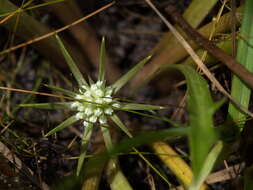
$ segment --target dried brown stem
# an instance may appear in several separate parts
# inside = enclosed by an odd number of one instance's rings
[[[166,8],[166,10],[174,20],[183,30],[189,37],[193,39],[195,43],[196,43],[205,49],[211,54],[223,63],[234,73],[239,77],[251,88],[253,88],[253,74],[250,72],[233,58],[233,57],[229,55],[224,51],[218,47],[213,43],[204,37],[189,25],[181,15],[181,14],[177,12],[175,8],[171,6],[170,6]]]

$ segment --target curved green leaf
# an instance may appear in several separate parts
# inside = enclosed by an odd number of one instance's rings
[[[212,99],[208,84],[205,79],[192,68],[186,65],[174,65],[170,67],[178,70],[183,73],[186,79],[187,83],[187,94],[188,92],[187,101],[187,110],[189,114],[189,121],[190,131],[189,138],[191,157],[193,172],[194,176],[194,180],[199,179],[201,176],[202,167],[204,166],[207,157],[210,151],[212,146],[217,142],[218,136],[214,127],[213,122],[213,115],[218,108],[224,101],[220,102],[214,102]]]

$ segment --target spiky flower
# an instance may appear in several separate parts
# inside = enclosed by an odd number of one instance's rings
[[[144,59],[123,76],[111,86],[106,86],[104,65],[105,49],[104,39],[102,40],[100,54],[100,58],[98,80],[96,83],[90,80],[90,84],[88,84],[77,67],[58,36],[56,37],[67,63],[73,74],[79,86],[78,92],[74,92],[50,85],[46,85],[53,90],[61,92],[69,99],[74,100],[70,102],[43,103],[37,104],[23,104],[24,107],[34,107],[46,109],[69,109],[77,112],[73,115],[50,131],[44,136],[48,136],[61,130],[77,121],[81,120],[83,122],[84,130],[82,139],[80,156],[78,162],[77,175],[79,175],[85,156],[87,148],[92,132],[93,126],[96,124],[101,127],[103,134],[105,143],[107,148],[111,148],[111,139],[108,127],[107,119],[108,117],[123,131],[130,137],[133,137],[124,124],[115,113],[116,110],[154,110],[161,109],[164,107],[143,104],[127,103],[118,101],[118,99],[113,98],[113,95],[117,93],[143,66],[151,57],[150,56]]]

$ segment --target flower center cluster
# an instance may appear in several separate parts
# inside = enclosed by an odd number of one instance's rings
[[[83,85],[79,90],[80,94],[78,94],[75,98],[81,101],[75,101],[71,106],[76,109],[77,109],[78,113],[76,114],[76,118],[79,119],[83,119],[84,121],[84,126],[86,126],[90,123],[96,123],[97,121],[101,124],[106,124],[107,120],[106,116],[108,115],[112,115],[114,110],[112,109],[115,108],[119,108],[120,104],[112,99],[113,90],[110,86],[106,88],[102,81],[98,81],[90,86]]]

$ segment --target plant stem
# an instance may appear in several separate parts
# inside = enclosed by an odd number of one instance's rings
[[[133,190],[131,186],[126,178],[122,172],[119,166],[119,164],[117,158],[111,158],[108,163],[107,165],[106,172],[108,182],[111,188],[111,190]],[[110,133],[108,128],[102,127],[101,128],[104,138],[104,140],[107,150],[111,150],[112,146],[112,141]]]

